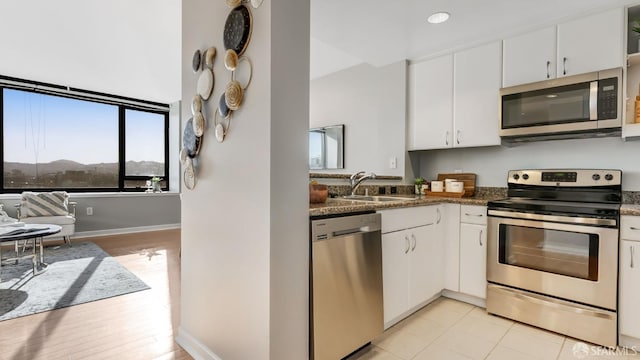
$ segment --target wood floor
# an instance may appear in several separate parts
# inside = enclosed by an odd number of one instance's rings
[[[151,289],[134,293],[0,322],[0,360],[63,359],[193,359],[174,341],[179,322],[180,278],[180,230],[168,230],[86,239],[97,244],[133,273],[149,285]],[[73,238],[76,243],[85,239]]]

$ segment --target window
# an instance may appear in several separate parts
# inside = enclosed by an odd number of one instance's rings
[[[3,192],[21,192],[27,190],[110,191],[133,191],[146,189],[146,181],[155,176],[160,177],[162,187],[168,190],[168,106],[153,107],[131,106],[146,103],[135,100],[51,86],[46,93],[29,88],[2,85],[3,77],[0,81],[1,125]],[[51,87],[60,91],[50,91]]]

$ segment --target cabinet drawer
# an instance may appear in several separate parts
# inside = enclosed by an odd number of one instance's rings
[[[460,222],[465,223],[483,225],[487,225],[487,209],[485,206],[461,205],[460,212],[461,210],[460,217]]]
[[[437,212],[438,205],[431,205],[429,206],[423,206],[379,211],[382,216],[382,233],[386,233],[425,225],[435,224],[442,215]]]
[[[620,233],[620,238],[626,240],[633,240],[640,241],[640,216],[623,215],[625,216],[621,216]]]

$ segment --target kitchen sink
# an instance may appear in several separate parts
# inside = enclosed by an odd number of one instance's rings
[[[389,196],[378,196],[356,195],[348,195],[343,197],[343,199],[348,200],[377,203],[382,202],[395,202],[408,201],[412,201],[417,199],[417,197],[411,197]]]

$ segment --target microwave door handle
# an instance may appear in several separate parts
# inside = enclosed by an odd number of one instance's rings
[[[589,105],[590,116],[589,120],[597,120],[598,118],[598,111],[597,107],[598,99],[598,83],[597,81],[594,81],[590,82]]]

